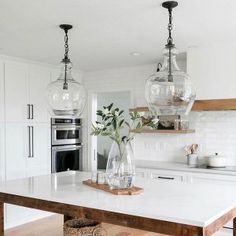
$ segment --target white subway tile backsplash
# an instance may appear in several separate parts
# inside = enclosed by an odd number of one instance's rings
[[[140,159],[162,161],[169,161],[186,162],[183,149],[185,146],[194,143],[199,143],[199,155],[203,156],[206,155],[211,155],[216,152],[227,156],[228,164],[231,165],[236,165],[236,111],[205,111],[203,112],[192,112],[189,117],[191,124],[196,130],[196,132],[192,134],[182,134],[176,135],[166,134],[138,134],[135,138],[135,153],[136,159]]]

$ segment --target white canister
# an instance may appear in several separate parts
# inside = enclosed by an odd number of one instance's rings
[[[218,155],[218,153],[215,153],[215,155],[211,155],[207,157],[207,164],[209,167],[216,168],[221,168],[226,167],[226,157],[222,155]]]
[[[187,162],[188,166],[192,167],[196,167],[198,164],[198,155],[195,153],[187,155]]]

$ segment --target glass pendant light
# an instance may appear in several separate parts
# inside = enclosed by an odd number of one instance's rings
[[[52,115],[61,116],[80,116],[82,113],[85,105],[86,99],[86,92],[84,86],[80,83],[74,80],[71,73],[72,64],[68,56],[69,49],[68,40],[68,32],[72,27],[73,25],[63,24],[59,27],[64,30],[65,34],[64,40],[65,42],[65,52],[64,57],[61,62],[61,73],[58,79],[48,85],[47,90],[47,96],[49,107],[51,111]]]
[[[173,42],[172,33],[171,35],[172,27],[172,9],[178,5],[178,3],[174,1],[168,1],[161,3],[163,7],[168,9],[169,15],[169,21],[168,28],[169,36],[167,42],[163,51],[164,61],[162,66],[160,70],[153,74],[147,79],[145,87],[145,97],[148,104],[149,109],[154,116],[165,115],[188,115],[194,102],[196,96],[195,91],[192,87],[191,81],[188,75],[184,72],[180,70],[176,62],[177,50]]]

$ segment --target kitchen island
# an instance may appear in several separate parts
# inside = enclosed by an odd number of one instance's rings
[[[201,184],[166,182],[159,182],[137,178],[136,185],[144,188],[143,194],[132,196],[118,196],[95,189],[82,184],[82,181],[90,177],[90,173],[69,171],[55,174],[14,180],[4,182],[0,183],[0,236],[4,235],[4,203],[13,204],[62,214],[67,217],[84,217],[94,219],[100,221],[169,235],[184,236],[210,236],[221,228],[229,221],[236,217],[236,189],[231,186],[217,186],[210,184]],[[234,236],[236,236],[236,222],[234,219]]]

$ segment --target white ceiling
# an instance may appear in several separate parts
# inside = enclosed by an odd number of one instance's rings
[[[168,18],[167,11],[161,7],[161,0],[0,0],[0,53],[55,64],[59,62],[63,55],[63,33],[57,26],[62,23],[70,23],[74,25],[73,29],[69,34],[70,38],[71,58],[75,66],[80,69],[88,71],[109,68],[152,63],[158,61],[161,55],[161,51],[166,41],[167,35],[167,22]],[[179,5],[174,12],[174,26],[173,33],[176,45],[181,52],[185,51],[188,46],[197,46],[205,44],[226,42],[229,43],[236,41],[236,20],[235,16],[236,6],[236,0],[180,0]],[[137,57],[131,56],[130,53],[138,51],[143,54]]]

